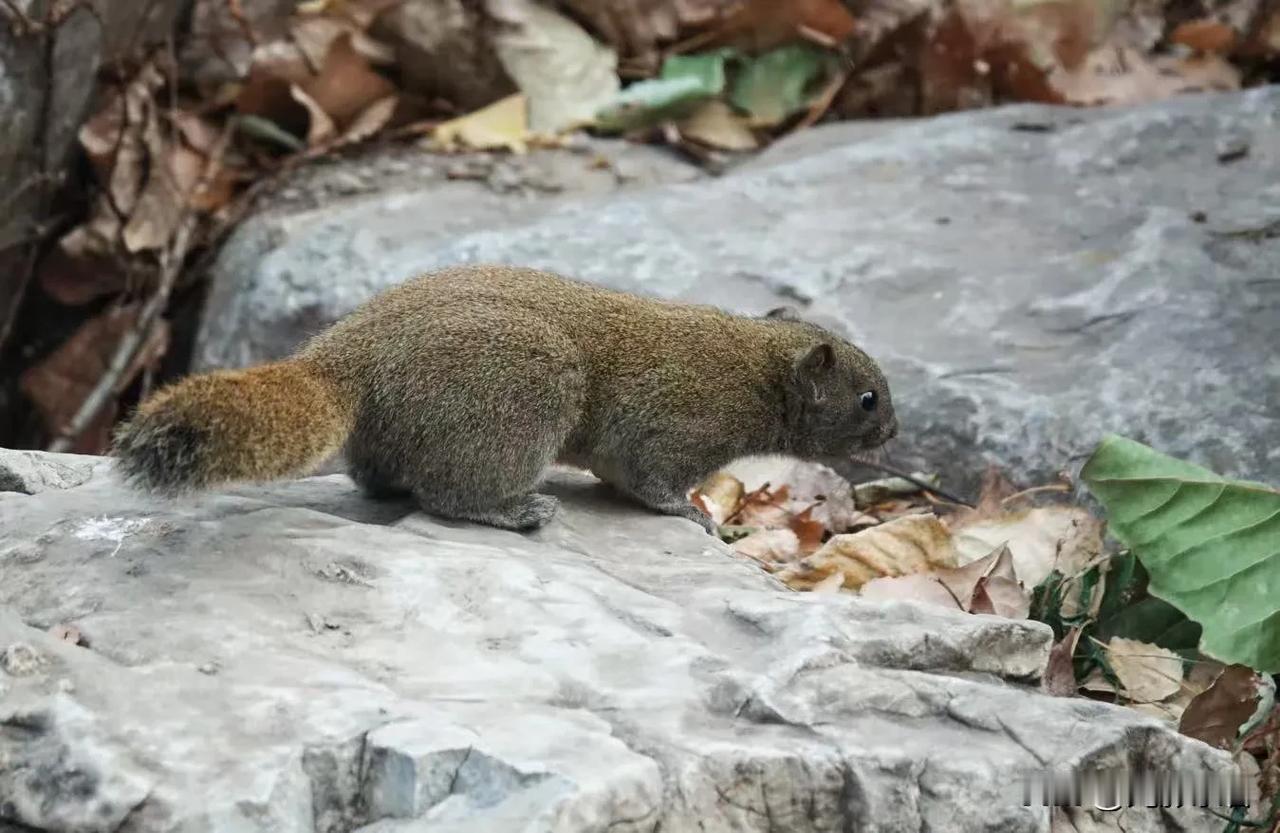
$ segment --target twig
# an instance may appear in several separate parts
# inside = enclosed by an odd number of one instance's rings
[[[116,393],[124,372],[135,359],[140,348],[147,340],[157,320],[167,305],[172,289],[190,248],[200,216],[192,204],[204,194],[221,169],[222,160],[234,134],[235,126],[234,119],[229,119],[211,151],[201,178],[183,206],[182,214],[170,243],[160,254],[158,287],[145,305],[131,330],[122,338],[105,372],[62,432],[49,446],[49,451],[65,452]]]
[[[250,47],[255,48],[259,45],[259,40],[247,15],[240,0],[227,0],[226,4],[228,13],[239,27]]]
[[[849,458],[857,464],[883,472],[907,481],[927,492],[937,496],[951,503],[974,509],[975,504],[945,491],[897,467],[853,455]]]

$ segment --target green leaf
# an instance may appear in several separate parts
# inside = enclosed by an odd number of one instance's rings
[[[687,115],[698,103],[718,96],[724,91],[726,82],[726,62],[737,56],[733,50],[722,49],[700,54],[672,56],[665,60],[659,77],[635,83],[624,89],[596,114],[595,126],[605,132],[621,132],[640,128]]]
[[[776,125],[808,105],[814,81],[824,74],[831,64],[831,53],[810,44],[795,44],[774,49],[744,63],[733,83],[730,98],[734,106],[750,115],[753,123],[760,126]]]
[[[1132,440],[1110,435],[1100,444],[1081,472],[1084,481],[1107,509],[1111,533],[1135,552],[1149,574],[1148,593],[1173,605],[1202,626],[1201,651],[1225,662],[1244,664],[1267,674],[1280,671],[1280,492],[1260,484],[1227,480],[1198,466],[1171,458]]]

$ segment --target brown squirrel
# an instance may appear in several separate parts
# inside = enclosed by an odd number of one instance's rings
[[[265,481],[305,473],[345,446],[352,478],[372,496],[411,494],[426,512],[518,530],[541,527],[553,517],[559,501],[534,489],[554,461],[585,468],[651,510],[690,519],[713,532],[711,520],[687,501],[687,491],[716,469],[741,456],[774,452],[814,460],[882,445],[898,430],[888,388],[880,369],[864,352],[821,328],[778,310],[758,318],[733,316],[715,308],[672,303],[611,291],[533,269],[502,266],[461,266],[424,275],[381,293],[316,337],[289,359],[243,370],[219,371],[187,378],[150,396],[117,432],[114,450],[126,479],[140,488],[171,494],[241,481]]]

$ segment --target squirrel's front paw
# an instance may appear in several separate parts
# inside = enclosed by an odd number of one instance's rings
[[[667,514],[683,518],[693,521],[703,528],[708,534],[717,535],[717,526],[712,518],[691,504],[682,502],[662,506],[659,510]]]

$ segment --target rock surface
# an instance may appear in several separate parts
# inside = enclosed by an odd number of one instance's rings
[[[548,528],[528,536],[431,519],[402,504],[367,502],[342,475],[160,504],[123,491],[107,464],[88,458],[89,479],[65,489],[0,494],[0,822],[25,831],[321,831],[325,833],[711,831],[1048,831],[1048,810],[1022,807],[1016,778],[1043,766],[1224,767],[1224,756],[1130,710],[1037,693],[1051,635],[1044,625],[787,590],[689,523],[614,504],[581,474],[557,477],[564,511]],[[1127,810],[1078,820],[1080,830],[1216,830],[1222,823],[1197,811]],[[21,464],[50,466],[41,482],[54,483],[67,461],[35,454]]]
[[[856,338],[887,366],[904,427],[894,455],[903,464],[943,470],[949,483],[970,489],[987,462],[1008,466],[1022,480],[1047,476],[1081,459],[1107,430],[1124,433],[1227,474],[1280,481],[1280,179],[1280,87],[1233,94],[1191,96],[1134,110],[1065,110],[1025,105],[904,123],[844,124],[806,131],[721,179],[593,196],[567,194],[527,211],[493,213],[489,190],[425,182],[307,207],[269,207],[242,228],[223,252],[196,356],[199,367],[236,366],[281,355],[379,289],[429,268],[461,262],[502,261],[550,268],[606,285],[755,312],[788,301]],[[1219,153],[1227,146],[1248,149],[1242,159]]]

